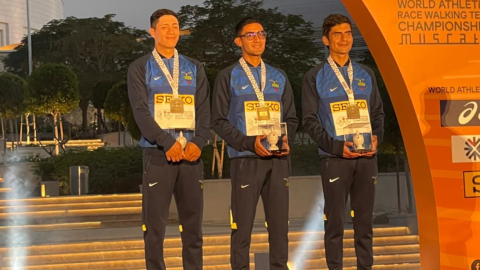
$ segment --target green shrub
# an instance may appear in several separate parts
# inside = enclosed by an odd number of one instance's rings
[[[131,193],[140,191],[138,186],[142,183],[142,149],[138,147],[124,147],[111,149],[101,148],[95,151],[79,150],[71,150],[61,155],[41,160],[37,165],[36,173],[41,177],[43,181],[55,180],[60,181],[62,189],[62,194],[69,194],[69,167],[78,165],[89,166],[89,193],[94,194]],[[320,158],[317,153],[317,147],[313,144],[307,145],[296,145],[291,154],[292,176],[319,175]],[[218,168],[212,177],[213,145],[206,145],[203,150],[202,155],[204,166],[205,179],[214,179],[218,178]],[[395,172],[395,155],[380,154],[378,158],[380,172]],[[225,155],[223,175],[224,179],[230,179],[230,160],[226,152],[227,148],[225,146]],[[403,160],[400,158],[400,171],[404,170]],[[219,142],[219,151],[221,146]]]
[[[69,194],[69,170],[71,166],[78,166],[80,165],[89,167],[89,193],[94,194],[128,193],[137,192],[142,181],[142,152],[141,148],[135,147],[125,147],[112,149],[100,148],[94,151],[79,150],[73,151],[68,151],[61,155],[45,159],[38,163],[36,173],[41,177],[43,181],[56,180],[61,182],[62,194]]]

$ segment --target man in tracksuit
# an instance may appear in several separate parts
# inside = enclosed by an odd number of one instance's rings
[[[162,9],[152,13],[150,33],[155,40],[155,48],[153,52],[138,59],[129,66],[128,77],[128,92],[135,119],[142,133],[140,144],[143,149],[143,223],[146,263],[148,270],[166,270],[163,254],[163,244],[170,203],[173,193],[177,205],[183,246],[183,266],[185,270],[202,270],[202,246],[203,178],[203,164],[200,158],[202,148],[210,136],[210,120],[209,87],[203,65],[198,61],[179,54],[175,48],[179,38],[179,25],[177,16],[173,11]]]
[[[292,90],[286,74],[281,70],[265,64],[261,57],[265,49],[266,34],[261,23],[253,18],[244,18],[235,29],[235,44],[241,48],[242,58],[236,63],[220,72],[215,82],[212,107],[212,123],[214,131],[229,144],[228,153],[231,160],[231,183],[232,187],[231,204],[232,211],[231,264],[233,270],[249,269],[249,253],[252,231],[258,199],[262,196],[269,235],[270,253],[270,269],[274,270],[287,269],[288,251],[288,191],[290,168],[288,156],[290,148],[294,141],[298,120],[296,116]],[[273,154],[261,145],[267,134],[257,130],[262,115],[268,114],[268,119],[287,123],[288,145],[284,136],[286,152]]]
[[[355,233],[354,238],[357,261],[357,269],[372,269],[373,262],[372,229],[375,188],[377,177],[377,169],[376,150],[383,137],[384,115],[382,103],[374,74],[371,69],[352,61],[349,56],[353,41],[350,19],[342,15],[331,15],[325,19],[323,26],[323,42],[329,48],[330,56],[327,63],[323,63],[312,69],[304,76],[302,104],[304,128],[309,135],[318,145],[318,149],[322,159],[320,171],[325,199],[324,215],[325,223],[325,242],[326,258],[329,269],[333,270],[342,269],[344,224],[347,197],[350,193],[351,207]],[[363,127],[367,126],[371,139],[365,147],[368,151],[360,153],[353,150],[353,142],[345,139],[349,129],[344,129],[351,123],[363,123]]]

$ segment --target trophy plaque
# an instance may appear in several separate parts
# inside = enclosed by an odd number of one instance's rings
[[[265,149],[266,149],[273,154],[276,153],[282,153],[290,151],[288,142],[287,125],[284,121],[281,123],[271,124],[259,125],[259,134],[263,134],[268,135],[261,142]]]
[[[361,153],[373,151],[373,139],[371,131],[370,123],[355,123],[344,128],[344,140],[348,142],[354,143],[350,150],[353,152]]]
[[[187,145],[195,135],[195,130],[191,129],[166,129],[165,131],[169,133],[182,147],[183,151]]]
[[[185,150],[185,148],[187,144],[187,140],[183,135],[183,131],[180,131],[179,135],[176,139],[181,145],[183,150],[184,148]]]

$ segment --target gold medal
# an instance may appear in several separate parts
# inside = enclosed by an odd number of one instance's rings
[[[178,97],[179,95],[179,55],[176,49],[174,51],[174,59],[173,76],[167,68],[156,49],[153,52],[154,57],[159,66],[166,77],[172,89],[173,96],[177,98],[171,98],[170,105],[170,112],[177,114],[184,114],[184,105],[182,100]]]
[[[355,103],[353,88],[353,67],[351,59],[349,62],[349,65],[347,70],[350,83],[350,85],[348,84],[334,61],[330,55],[327,60],[339,81],[342,85],[348,97],[350,103],[346,109],[348,119],[360,119],[360,109]]]
[[[239,61],[255,91],[258,100],[261,105],[257,109],[257,121],[266,121],[270,120],[270,113],[269,108],[265,103],[265,98],[263,92],[265,88],[266,82],[266,67],[262,59],[260,64],[261,68],[261,89],[246,62],[244,58],[241,58]]]
[[[184,104],[181,98],[172,98],[170,102],[170,112],[172,113],[179,114],[183,114],[184,112]]]
[[[346,109],[347,113],[347,118],[350,119],[359,119],[360,117],[360,108],[358,106],[354,104],[349,104]]]
[[[257,108],[257,116],[259,121],[271,120],[270,119],[270,114],[269,107],[267,106],[260,106],[258,107]]]

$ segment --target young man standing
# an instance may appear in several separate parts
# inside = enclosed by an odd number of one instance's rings
[[[302,104],[304,129],[318,145],[320,154],[322,158],[320,171],[325,199],[325,246],[327,263],[330,270],[342,270],[344,223],[347,198],[350,193],[351,207],[355,233],[354,238],[357,261],[357,269],[372,269],[373,263],[372,230],[374,200],[377,171],[376,150],[383,137],[384,115],[382,103],[373,70],[352,61],[349,56],[353,41],[351,23],[348,17],[336,14],[327,17],[323,24],[323,42],[329,48],[330,54],[328,61],[310,70],[304,77]],[[354,129],[363,128],[363,137],[352,141],[345,139],[354,135],[360,136],[359,132]],[[358,151],[364,147],[366,151]],[[357,146],[357,152],[352,149]],[[352,135],[347,132],[353,130]]]
[[[235,44],[242,50],[242,58],[236,63],[220,72],[215,83],[213,100],[212,123],[214,131],[229,144],[228,152],[231,159],[231,180],[232,190],[231,205],[232,211],[231,264],[233,270],[249,269],[249,253],[252,231],[258,199],[261,195],[264,204],[270,247],[270,270],[287,270],[288,252],[288,180],[290,169],[288,156],[290,148],[293,144],[298,121],[296,116],[292,90],[286,74],[280,70],[264,63],[262,57],[265,47],[267,34],[259,21],[252,18],[245,18],[235,27]],[[262,145],[268,131],[260,131],[259,127],[264,121],[278,123],[287,122],[288,144],[285,137],[281,137],[287,151],[273,154]]]
[[[150,19],[151,24],[150,33],[156,42],[153,52],[138,59],[128,69],[128,92],[135,119],[142,133],[140,144],[143,149],[143,215],[146,264],[148,270],[165,270],[163,246],[170,202],[173,194],[177,205],[183,246],[183,266],[185,270],[202,270],[202,249],[203,175],[203,164],[200,157],[203,146],[210,137],[210,119],[209,88],[203,65],[198,61],[179,54],[175,48],[179,38],[179,22],[176,14],[172,10],[161,9],[154,12]]]

